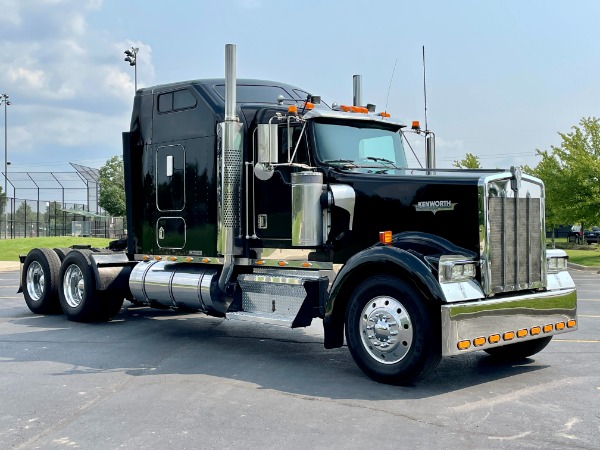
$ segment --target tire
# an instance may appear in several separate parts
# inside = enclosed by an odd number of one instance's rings
[[[425,376],[436,368],[441,358],[441,344],[439,311],[426,306],[421,296],[407,283],[391,276],[381,275],[369,278],[360,284],[350,296],[346,314],[346,340],[353,359],[363,372],[375,381],[397,385],[405,385]]]
[[[58,292],[60,261],[58,257],[52,250],[45,248],[35,248],[28,253],[23,266],[21,282],[26,303],[30,310],[36,314],[55,314],[61,312]]]
[[[90,260],[91,250],[73,250],[66,255],[61,267],[59,277],[60,282],[59,293],[60,303],[63,311],[69,320],[80,322],[104,321],[109,320],[108,313],[114,311],[114,307],[107,306],[109,293],[96,291],[95,275]]]
[[[73,249],[70,248],[54,248],[53,250],[58,256],[61,262],[65,260],[64,259],[68,253]]]
[[[495,358],[507,361],[516,361],[524,359],[537,353],[544,349],[550,342],[552,338],[552,336],[526,341],[493,348],[485,349],[484,351]]]

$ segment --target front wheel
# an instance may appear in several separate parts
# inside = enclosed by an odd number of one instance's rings
[[[504,346],[490,348],[483,350],[493,357],[507,361],[517,361],[533,355],[541,351],[550,343],[552,336],[506,345]]]
[[[390,384],[402,385],[410,383],[425,376],[437,366],[441,357],[439,313],[425,305],[421,296],[407,283],[394,277],[381,275],[369,278],[358,286],[350,297],[346,314],[346,338],[349,349],[356,363],[368,376],[377,381]]]

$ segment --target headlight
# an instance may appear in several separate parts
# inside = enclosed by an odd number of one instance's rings
[[[477,263],[461,256],[453,255],[451,256],[441,256],[439,264],[439,281],[442,283],[465,281],[474,278],[476,275],[476,267]]]
[[[547,265],[547,269],[549,273],[556,273],[567,269],[567,264],[568,258],[566,253],[564,250],[556,249],[548,249],[546,253]]]

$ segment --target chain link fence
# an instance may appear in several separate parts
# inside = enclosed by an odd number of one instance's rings
[[[117,239],[126,236],[126,227],[124,218],[107,216],[87,211],[85,204],[50,201],[29,200],[16,198],[4,197],[0,199],[0,239],[9,239],[29,237],[68,236],[84,236]]]

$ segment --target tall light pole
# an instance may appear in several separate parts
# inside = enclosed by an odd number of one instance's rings
[[[4,191],[6,197],[7,195],[7,169],[8,163],[7,154],[7,106],[11,104],[9,100],[9,95],[5,93],[0,95],[0,104],[4,103],[4,148],[5,152],[4,165],[4,174],[5,178],[4,185]]]
[[[125,61],[129,62],[129,65],[134,67],[134,75],[135,91],[137,91],[137,54],[139,50],[139,48],[134,47],[130,47],[132,48],[123,52],[126,56]]]

